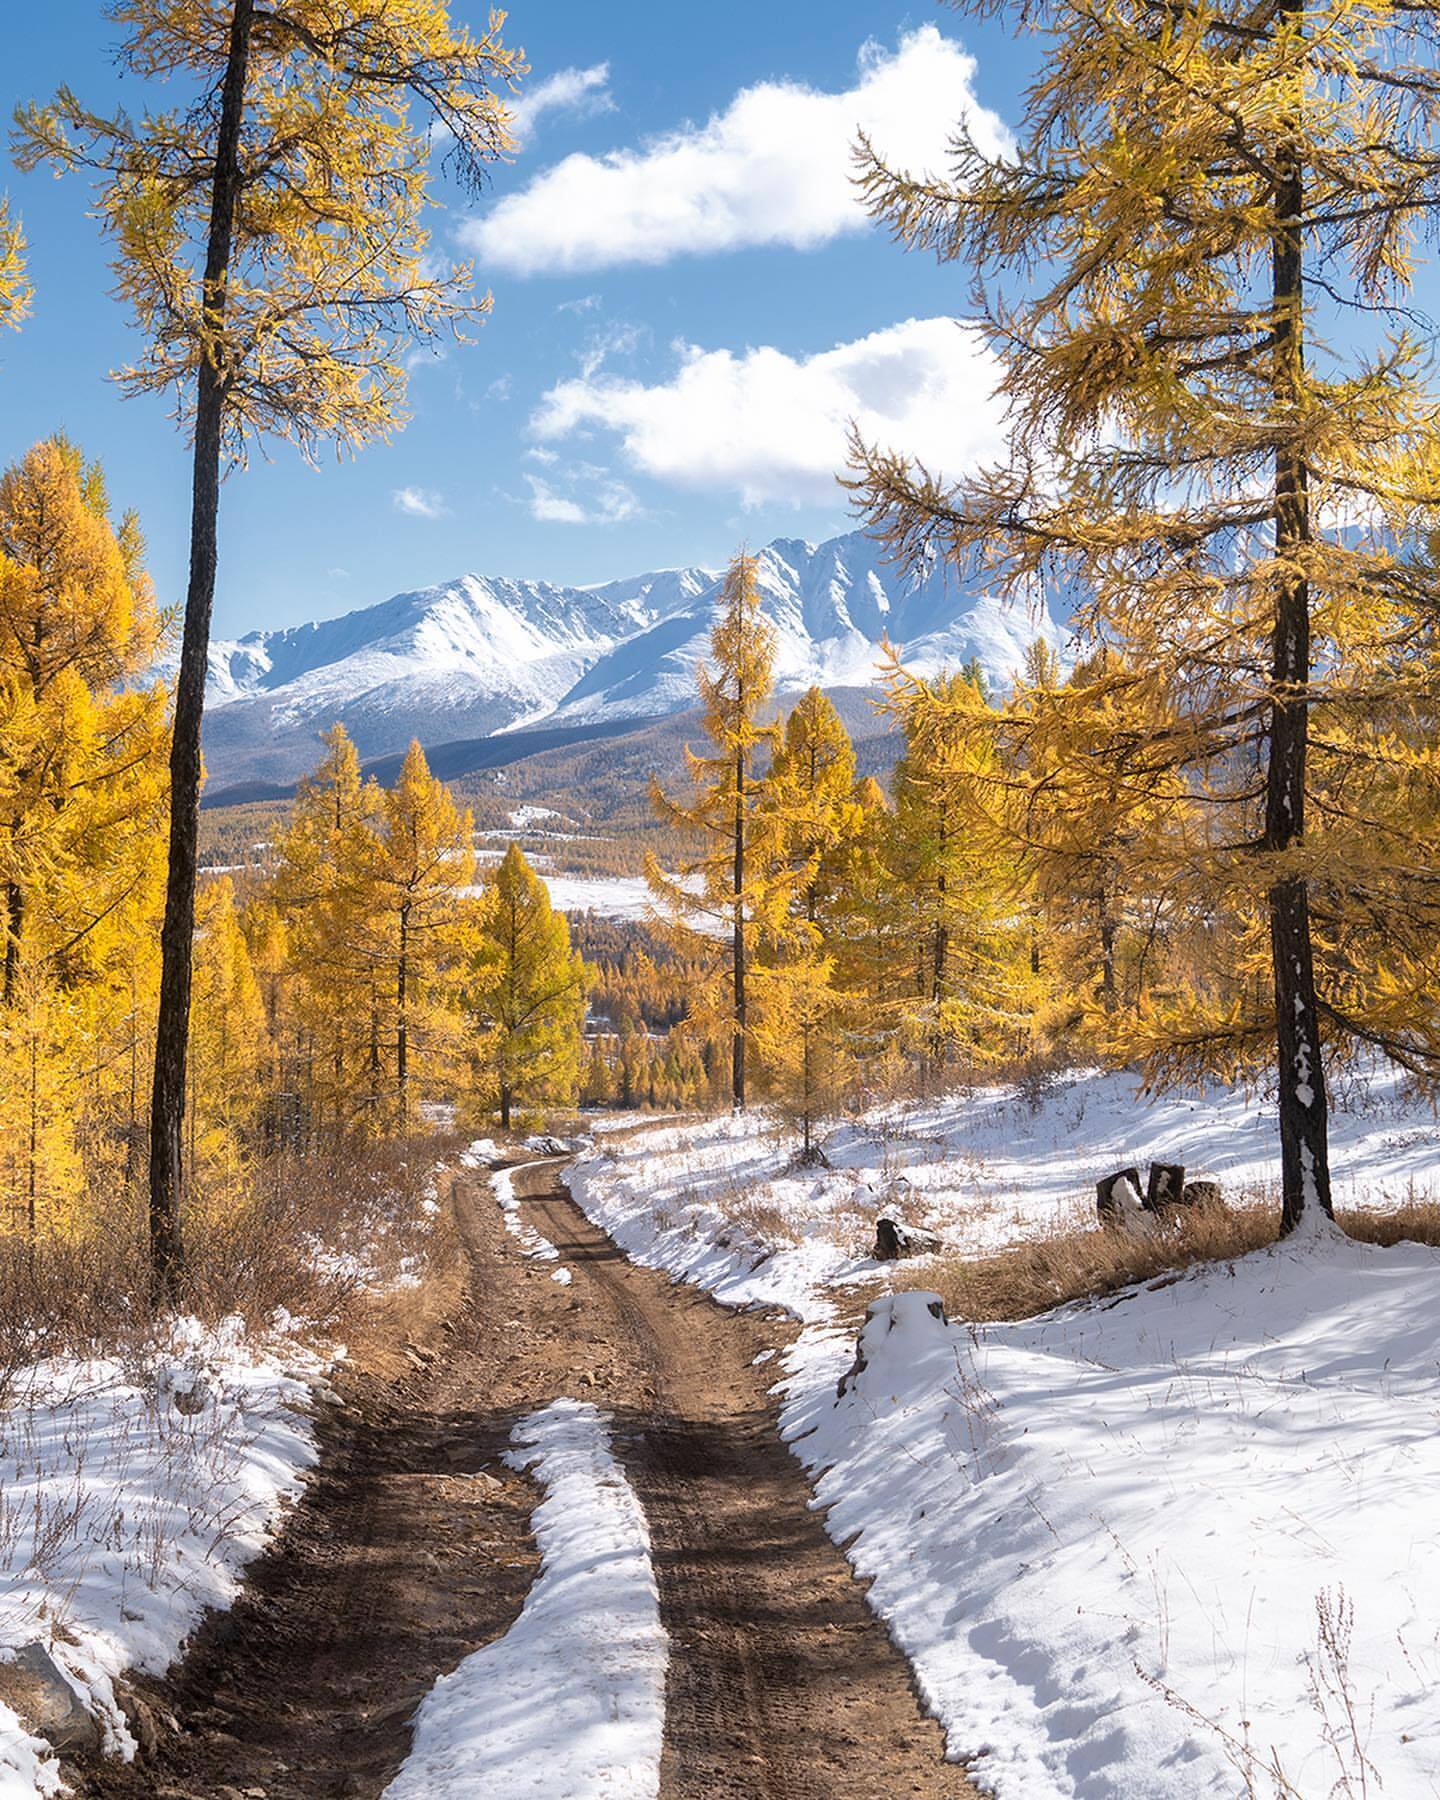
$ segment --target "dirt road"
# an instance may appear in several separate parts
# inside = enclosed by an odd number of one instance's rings
[[[378,1796],[404,1758],[412,1712],[437,1675],[504,1630],[518,1611],[536,1566],[526,1521],[536,1493],[498,1461],[515,1418],[563,1392],[594,1400],[614,1415],[614,1441],[649,1518],[671,1655],[662,1790],[665,1800],[863,1800],[895,1795],[973,1796],[963,1772],[943,1761],[940,1729],[919,1711],[905,1663],[867,1608],[861,1590],[813,1511],[799,1467],[778,1440],[764,1372],[753,1360],[775,1330],[631,1264],[571,1203],[551,1162],[516,1175],[528,1220],[556,1245],[574,1277],[568,1287],[552,1281],[553,1265],[522,1259],[482,1176],[460,1176],[453,1199],[471,1273],[467,1301],[439,1338],[439,1354],[390,1388],[357,1383],[345,1414],[328,1426],[324,1465],[272,1552],[254,1570],[242,1604],[204,1631],[179,1671],[149,1696],[178,1715],[181,1725],[142,1768],[91,1767],[80,1789],[98,1800],[233,1800],[237,1794],[291,1800]]]

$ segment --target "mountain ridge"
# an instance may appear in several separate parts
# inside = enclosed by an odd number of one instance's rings
[[[469,574],[340,616],[213,643],[210,651],[205,748],[212,784],[291,780],[317,761],[316,739],[336,719],[344,723],[367,760],[392,754],[415,737],[430,745],[554,727],[564,729],[662,717],[695,705],[694,668],[705,653],[721,585],[718,572],[694,564],[585,586]],[[876,685],[882,638],[902,647],[907,665],[924,675],[976,659],[994,682],[1008,684],[1037,635],[1061,649],[1064,633],[1051,614],[1004,604],[982,589],[934,576],[908,583],[884,565],[878,545],[854,531],[821,542],[779,537],[756,554],[763,609],[776,630],[776,692]]]

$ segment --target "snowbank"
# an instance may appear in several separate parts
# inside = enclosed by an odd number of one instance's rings
[[[165,1669],[204,1610],[232,1603],[244,1565],[259,1552],[317,1454],[309,1407],[323,1367],[306,1349],[282,1335],[257,1344],[234,1318],[213,1331],[181,1319],[164,1347],[131,1360],[55,1357],[22,1371],[0,1411],[0,1661],[28,1643],[43,1642],[97,1723],[106,1749],[129,1759],[135,1748],[116,1700],[115,1681],[129,1667],[157,1674]],[[56,1766],[9,1709],[0,1703],[0,1798],[18,1800],[58,1791]]]
[[[650,1800],[658,1793],[668,1655],[643,1512],[610,1450],[604,1416],[588,1404],[562,1398],[521,1422],[514,1434],[513,1465],[532,1470],[547,1492],[532,1518],[543,1567],[519,1618],[504,1637],[468,1658],[435,1685],[417,1713],[412,1752],[384,1800],[463,1800],[483,1794],[519,1800]]]
[[[875,1606],[910,1659],[951,1747],[1002,1800],[1162,1800],[1214,1795],[1440,1794],[1440,1719],[1431,1699],[1440,1673],[1440,1432],[1434,1323],[1440,1256],[1418,1245],[1380,1251],[1331,1233],[1014,1326],[948,1324],[914,1291],[877,1301],[859,1347],[835,1322],[846,1283],[886,1272],[857,1253],[880,1199],[900,1193],[909,1215],[970,1253],[1089,1216],[1094,1171],[1150,1155],[1207,1167],[1238,1187],[1273,1178],[1271,1112],[1234,1094],[1174,1100],[1142,1111],[1118,1076],[1076,1081],[1033,1115],[1014,1095],[993,1092],[866,1121],[827,1140],[836,1170],[795,1173],[761,1121],[725,1119],[641,1132],[583,1158],[571,1172],[576,1199],[635,1259],[705,1287],[726,1303],[781,1305],[805,1324],[784,1360],[782,1426]],[[1377,1085],[1334,1131],[1339,1194],[1383,1204],[1424,1186],[1434,1164],[1435,1128]],[[1008,1187],[1004,1213],[986,1203],[997,1180]]]

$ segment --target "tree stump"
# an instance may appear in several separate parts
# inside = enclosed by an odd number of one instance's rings
[[[1184,1184],[1181,1203],[1187,1206],[1219,1206],[1222,1201],[1221,1184],[1215,1179],[1200,1179]]]
[[[876,1223],[876,1236],[872,1254],[878,1260],[890,1261],[937,1252],[943,1246],[939,1235],[933,1232],[905,1225],[887,1216],[881,1216]]]
[[[1127,1212],[1141,1210],[1141,1179],[1138,1167],[1132,1166],[1112,1173],[1097,1182],[1097,1214],[1102,1224],[1117,1222]],[[1120,1191],[1123,1184],[1128,1193]]]
[[[1147,1188],[1144,1202],[1146,1209],[1152,1212],[1159,1212],[1168,1206],[1183,1203],[1185,1169],[1183,1165],[1152,1161],[1149,1166]]]

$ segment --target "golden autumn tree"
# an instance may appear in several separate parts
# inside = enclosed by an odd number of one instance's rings
[[[478,1062],[487,1099],[493,1098],[502,1128],[510,1129],[514,1107],[574,1104],[585,1064],[583,1026],[592,972],[572,947],[566,915],[553,909],[546,884],[534,872],[514,842],[485,883],[473,935],[465,1000],[478,1034]]]
[[[1184,994],[1137,1030],[1132,1045],[1156,1077],[1236,1063],[1268,1043],[1278,1079],[1284,1229],[1330,1213],[1325,1054],[1360,1036],[1432,1070],[1440,1044],[1433,1005],[1399,938],[1375,931],[1370,970],[1356,973],[1335,950],[1352,916],[1402,921],[1414,905],[1429,915],[1435,868],[1402,823],[1344,803],[1348,775],[1384,767],[1408,787],[1428,785],[1430,749],[1412,731],[1435,692],[1433,532],[1440,457],[1429,348],[1405,310],[1423,238],[1440,207],[1436,9],[1316,0],[1265,0],[1258,5],[1042,0],[1028,12],[1045,48],[1016,149],[989,156],[960,125],[945,175],[917,177],[861,149],[863,193],[903,242],[969,266],[985,332],[1000,361],[1013,438],[1008,460],[953,484],[889,448],[858,446],[854,484],[862,509],[901,560],[978,561],[1012,594],[1059,577],[1081,594],[1080,626],[1126,658],[1132,777],[1183,777],[1202,802],[1134,848],[1135,875],[1177,873],[1177,902],[1240,920],[1248,974],[1263,975],[1269,1002],[1256,1006],[1257,980],[1218,1007]],[[1410,995],[1408,1017],[1386,1011],[1387,992]]]
[[[195,979],[193,988],[188,1112],[191,1157],[233,1173],[255,1149],[261,1115],[267,1095],[264,1080],[270,1050],[265,1006],[228,875],[207,882],[198,894]]]
[[[6,198],[0,195],[0,326],[17,327],[28,312],[32,296],[25,260],[26,243],[21,225],[11,212]]]
[[[863,827],[863,810],[855,795],[855,754],[848,734],[830,699],[813,686],[789,713],[773,754],[760,805],[758,845],[765,876],[757,910],[763,944],[754,974],[757,991],[756,1043],[773,1093],[801,1125],[801,1162],[818,1160],[815,1123],[834,1106],[844,1083],[846,996],[836,982],[836,946],[849,905],[847,894],[848,860]]]
[[[315,770],[298,784],[295,804],[280,842],[278,864],[269,896],[286,930],[286,969],[271,980],[272,1029],[281,1048],[288,1046],[295,1092],[308,1120],[333,1131],[353,1123],[365,1108],[377,1113],[384,1083],[381,1032],[384,975],[376,948],[378,892],[374,882],[375,832],[383,806],[379,786],[363,779],[357,750],[342,726],[337,724],[324,734],[326,753]],[[282,1024],[277,1017],[282,1005],[290,1018]]]
[[[705,755],[686,748],[686,763],[696,791],[691,801],[674,801],[652,782],[652,801],[660,816],[674,826],[706,836],[711,848],[686,866],[678,882],[665,875],[652,853],[647,855],[646,874],[652,891],[668,910],[682,918],[709,917],[723,925],[729,945],[726,1021],[731,1044],[731,1102],[737,1112],[746,1106],[746,1052],[749,1021],[746,978],[764,881],[752,851],[762,793],[755,769],[757,753],[775,742],[776,730],[761,719],[773,685],[775,631],[762,616],[757,559],[743,551],[731,562],[720,591],[718,616],[710,638],[710,663],[696,670],[704,724],[713,749]]]
[[[390,431],[402,420],[407,342],[461,327],[489,305],[471,297],[468,268],[433,269],[422,215],[429,196],[433,127],[444,128],[449,164],[475,185],[510,145],[500,93],[522,72],[520,57],[502,44],[498,12],[478,38],[453,23],[441,0],[115,0],[121,70],[141,81],[166,79],[187,85],[190,104],[156,113],[96,115],[69,89],[17,113],[17,158],[24,169],[46,162],[94,176],[102,227],[114,245],[116,278],[148,348],[120,377],[129,393],[169,393],[192,440],[191,553],[171,758],[172,809],[151,1135],[151,1245],[157,1295],[172,1298],[182,1265],[180,1222],[182,1143],[197,853],[201,722],[218,554],[217,529],[222,472],[265,434],[292,440],[309,456],[326,440],[353,449]]]
[[[25,1159],[26,1213],[33,1220],[51,1209],[36,1200],[49,1186],[76,1199],[69,1166],[83,1140],[101,1147],[111,1126],[128,1133],[133,1119],[122,1073],[142,1036],[134,1003],[154,972],[136,946],[153,928],[159,869],[153,846],[165,820],[166,696],[162,687],[142,685],[159,639],[159,625],[136,522],[111,518],[102,472],[62,438],[37,445],[0,477],[0,1032],[0,1134],[32,1146]]]
[[[883,1002],[899,1022],[898,1042],[918,1055],[922,1079],[930,1083],[957,1061],[968,1074],[1025,1049],[1034,1005],[1025,868],[993,834],[981,829],[981,799],[999,770],[994,714],[975,668],[922,679],[896,666],[891,672],[889,706],[901,724],[905,748],[894,773],[895,811],[883,823],[883,878],[873,894],[875,936],[899,965],[882,975]]]
[[[431,774],[419,742],[412,742],[393,788],[383,793],[378,830],[368,840],[357,832],[345,847],[356,863],[341,875],[345,903],[356,909],[357,937],[378,987],[380,1028],[393,1077],[394,1119],[402,1131],[414,1123],[416,1086],[424,1081],[432,1092],[449,1087],[459,1050],[459,971],[470,920],[466,894],[474,878],[473,819],[458,809],[447,787]]]

